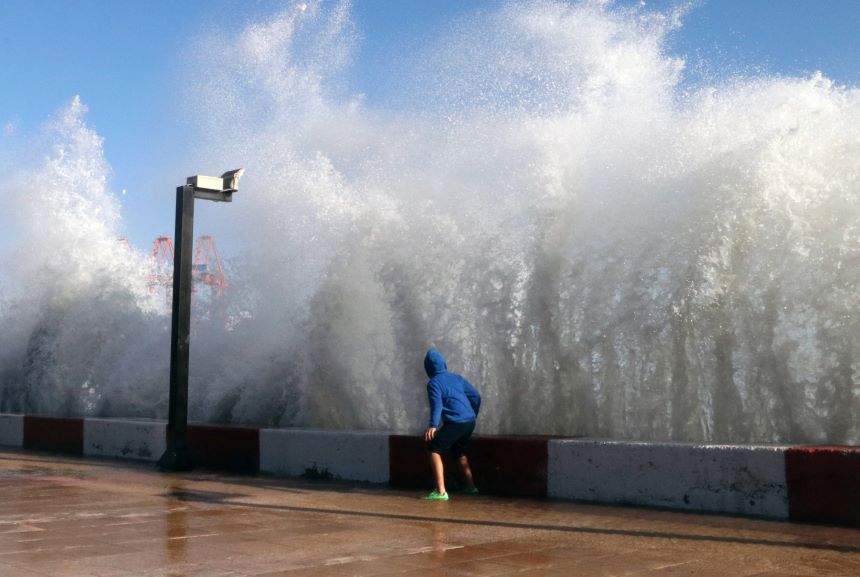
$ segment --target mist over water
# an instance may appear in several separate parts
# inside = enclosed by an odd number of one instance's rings
[[[190,391],[192,418],[263,425],[418,430],[427,420],[422,353],[435,345],[485,396],[478,431],[722,442],[860,442],[860,324],[857,289],[860,272],[860,89],[836,85],[819,72],[804,78],[745,76],[692,86],[684,81],[685,56],[670,53],[667,43],[684,16],[597,2],[516,2],[460,20],[419,54],[404,58],[401,89],[389,110],[349,91],[347,73],[361,45],[348,5],[301,3],[200,48],[192,59],[199,130],[208,136],[196,154],[203,166],[248,167],[240,194],[228,209],[243,248],[231,265],[230,332],[217,318],[202,319],[193,326]],[[15,218],[27,259],[6,256],[0,321],[0,411],[165,417],[170,326],[146,288],[146,259],[115,242],[121,228],[117,201],[104,185],[108,169],[99,138],[85,123],[83,106],[75,100],[46,130],[38,163],[0,190],[4,200],[27,193],[28,201]],[[37,250],[29,240],[48,229],[54,241]]]

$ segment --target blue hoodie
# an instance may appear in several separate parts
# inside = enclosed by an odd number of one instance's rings
[[[424,365],[427,374],[430,379],[427,385],[430,413],[429,427],[439,428],[442,420],[446,422],[465,423],[475,421],[479,411],[481,400],[480,394],[466,379],[455,373],[448,371],[446,363],[442,355],[434,349],[430,349],[425,356]]]

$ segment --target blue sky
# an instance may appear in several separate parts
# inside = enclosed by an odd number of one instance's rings
[[[184,139],[182,99],[178,92],[186,53],[196,34],[212,28],[237,29],[278,9],[283,3],[269,0],[143,1],[86,0],[3,0],[0,61],[6,82],[0,94],[0,124],[23,134],[30,133],[78,94],[89,108],[88,122],[104,139],[105,154],[112,167],[111,188],[117,192],[127,188],[129,195],[121,196],[126,232],[134,245],[145,249],[156,235],[173,230],[172,203],[160,207],[185,176],[177,161],[190,143]],[[694,3],[681,28],[672,35],[670,49],[688,60],[688,81],[738,74],[806,75],[818,69],[840,84],[860,86],[860,0],[703,0]],[[397,57],[441,34],[459,14],[494,8],[496,1],[458,0],[355,0],[354,20],[363,38],[347,79],[349,91],[366,94],[368,104],[386,107]],[[679,4],[671,0],[653,0],[646,5],[660,10]],[[185,173],[195,173],[199,168],[188,166]],[[152,168],[170,166],[166,172]],[[619,4],[640,3],[623,0]]]

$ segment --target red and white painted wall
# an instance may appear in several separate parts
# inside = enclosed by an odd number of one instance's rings
[[[477,484],[484,493],[528,497],[544,497],[600,503],[629,505],[860,526],[860,446],[710,445],[675,443],[652,443],[540,437],[475,437],[470,453]],[[190,423],[188,443],[195,463],[203,468],[284,476],[305,476],[390,484],[395,487],[425,489],[431,482],[431,474],[421,438],[384,432],[272,429]],[[0,446],[59,453],[155,462],[165,450],[166,425],[163,421],[65,418],[0,414]]]

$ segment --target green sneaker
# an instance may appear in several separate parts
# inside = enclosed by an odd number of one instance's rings
[[[467,488],[462,490],[462,493],[465,494],[475,495],[479,494],[479,491],[477,487],[473,487],[471,488]]]
[[[430,494],[422,498],[423,500],[438,501],[448,501],[450,496],[446,493],[440,495],[435,488]]]

